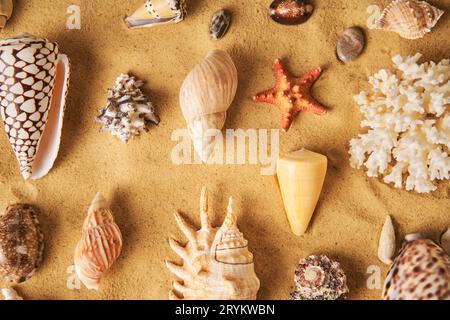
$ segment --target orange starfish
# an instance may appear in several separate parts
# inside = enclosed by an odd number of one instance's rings
[[[308,111],[319,115],[323,115],[327,113],[326,108],[311,96],[310,91],[312,86],[321,74],[322,70],[318,67],[301,77],[294,77],[285,69],[280,59],[275,59],[274,67],[277,83],[277,85],[273,88],[262,92],[253,97],[254,102],[261,102],[273,104],[281,110],[282,114],[282,127],[284,132],[288,131],[294,119],[300,111]]]

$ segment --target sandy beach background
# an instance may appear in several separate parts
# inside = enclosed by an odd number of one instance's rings
[[[400,243],[405,234],[420,231],[436,238],[450,223],[449,183],[440,183],[437,191],[427,196],[396,189],[349,167],[348,142],[360,132],[359,124],[362,116],[351,97],[367,86],[367,77],[380,69],[391,67],[391,55],[423,53],[425,61],[449,58],[450,38],[450,1],[430,1],[447,12],[432,33],[417,41],[404,40],[395,34],[365,28],[369,4],[388,5],[387,0],[315,0],[315,14],[306,24],[288,27],[274,23],[267,14],[270,0],[188,0],[188,16],[181,24],[129,31],[121,20],[127,14],[131,14],[144,0],[108,1],[73,0],[18,0],[15,5],[14,15],[1,35],[7,37],[27,32],[56,41],[72,61],[72,74],[60,153],[53,170],[43,180],[26,182],[22,179],[5,134],[0,134],[0,209],[14,202],[26,202],[38,206],[46,246],[43,264],[32,279],[15,287],[26,299],[166,299],[173,278],[163,265],[166,258],[175,259],[166,240],[172,234],[183,240],[171,214],[178,208],[198,224],[198,200],[202,184],[209,187],[213,222],[220,224],[224,216],[228,196],[234,196],[240,219],[239,227],[245,235],[255,256],[255,269],[261,281],[259,299],[287,299],[293,285],[293,272],[299,260],[311,254],[326,254],[340,262],[347,273],[351,299],[378,299],[382,291],[367,289],[367,268],[371,265],[380,265],[383,279],[387,269],[377,258],[378,237],[386,215],[392,214]],[[321,117],[306,113],[300,114],[288,134],[280,134],[281,154],[304,147],[327,155],[330,163],[322,196],[308,233],[302,237],[295,237],[290,231],[275,178],[260,175],[260,165],[173,165],[170,156],[175,143],[171,139],[172,131],[186,126],[178,104],[179,87],[187,74],[211,49],[224,49],[231,55],[238,69],[240,82],[236,98],[228,114],[226,128],[263,129],[280,128],[280,114],[276,108],[251,102],[252,95],[273,85],[272,62],[277,57],[283,58],[293,73],[300,75],[318,65],[326,69],[314,89],[315,96],[331,110],[327,116]],[[72,264],[72,256],[88,206],[97,191],[104,192],[125,238],[122,255],[102,282],[100,291],[69,291],[66,287],[66,268]],[[151,98],[162,120],[160,125],[141,137],[124,144],[107,133],[101,134],[94,120],[98,109],[106,102],[106,90],[122,72],[130,72],[146,82],[145,91]],[[346,28],[354,25],[364,27],[367,37],[367,47],[360,59],[346,65],[336,61],[335,45],[339,36]],[[233,13],[232,26],[223,41],[215,42],[209,39],[208,28],[212,13],[225,7]],[[67,8],[71,3],[81,7],[81,30],[66,30]]]

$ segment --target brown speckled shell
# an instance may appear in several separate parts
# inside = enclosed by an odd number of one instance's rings
[[[450,300],[450,256],[439,246],[431,240],[425,239],[419,239],[411,241],[405,241],[404,245],[389,272],[384,286],[383,295],[383,300]]]
[[[8,207],[0,216],[0,275],[4,280],[9,282],[20,283],[29,279],[40,265],[42,260],[44,247],[43,236],[40,229],[35,209],[29,205],[18,204]]]
[[[314,10],[314,6],[307,1],[303,0],[274,0],[270,6],[270,10],[269,12],[270,16],[275,22],[286,25],[293,25],[300,24],[305,22],[309,19],[312,14]]]

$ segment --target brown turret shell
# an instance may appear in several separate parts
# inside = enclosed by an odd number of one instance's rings
[[[330,259],[323,255],[321,256],[311,256],[301,261],[295,271],[295,280],[296,286],[295,290],[291,295],[291,300],[344,300],[349,292],[346,276],[339,263]]]
[[[40,265],[42,260],[44,247],[43,236],[40,229],[35,209],[31,205],[18,204],[8,207],[0,216],[0,275],[5,281],[19,283],[26,281],[31,277]]]

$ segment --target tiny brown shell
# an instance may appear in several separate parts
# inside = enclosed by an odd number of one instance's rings
[[[210,36],[211,36],[213,40],[219,40],[224,37],[228,30],[231,22],[231,14],[229,11],[225,10],[218,10],[213,16],[211,21],[210,32]]]
[[[365,46],[365,37],[364,33],[361,28],[355,27],[351,27],[345,31],[339,39],[337,43],[337,53],[338,57],[342,62],[346,63],[356,59],[362,52]]]
[[[35,209],[31,205],[18,204],[8,207],[0,216],[0,275],[4,280],[9,282],[20,283],[29,279],[40,265],[42,260],[44,247],[43,236],[40,229]]]
[[[305,22],[309,19],[312,14],[314,10],[314,6],[306,1],[302,0],[274,0],[270,6],[269,12],[272,19],[277,22],[281,24],[288,25],[293,25],[300,24]]]

